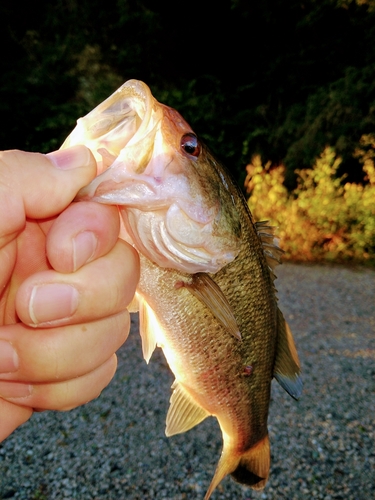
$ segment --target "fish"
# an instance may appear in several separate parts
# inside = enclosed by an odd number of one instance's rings
[[[208,500],[221,481],[229,474],[238,482],[257,490],[263,489],[267,482],[270,468],[270,445],[267,427],[271,382],[274,377],[295,400],[301,396],[302,384],[300,363],[291,331],[278,305],[274,268],[280,261],[282,252],[275,242],[275,231],[266,221],[255,222],[243,194],[226,169],[218,162],[189,125],[177,111],[157,101],[146,84],[137,80],[129,80],[107,99],[78,121],[76,127],[63,144],[62,148],[83,144],[90,148],[97,161],[100,174],[77,194],[77,200],[88,200],[118,206],[123,226],[122,237],[139,251],[141,270],[134,309],[138,308],[143,355],[148,363],[157,345],[162,349],[175,378],[166,419],[166,435],[171,436],[188,431],[210,416],[216,417],[223,435],[223,449],[210,485],[204,498]]]

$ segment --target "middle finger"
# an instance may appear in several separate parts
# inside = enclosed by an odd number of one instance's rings
[[[106,255],[84,266],[74,273],[68,274],[59,273],[53,270],[49,270],[34,274],[24,281],[17,292],[16,301],[16,311],[21,321],[27,325],[41,327],[60,326],[66,324],[75,324],[90,321],[114,314],[126,308],[132,299],[134,295],[139,276],[139,262],[137,253],[131,246],[119,239],[114,248]]]

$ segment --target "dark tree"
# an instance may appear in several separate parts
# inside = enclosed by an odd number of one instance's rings
[[[135,78],[144,80],[158,99],[178,109],[241,181],[245,175],[244,167],[254,153],[260,153],[264,160],[286,163],[291,179],[294,169],[308,167],[327,144],[333,146],[344,158],[343,169],[354,175],[358,166],[352,155],[361,135],[375,130],[375,0],[306,0],[302,2],[277,0],[206,2],[204,10],[201,2],[194,0],[181,4],[148,0],[65,0],[29,2],[22,7],[9,0],[3,0],[0,5],[1,32],[0,113],[3,125],[0,130],[0,147],[45,151],[57,148],[74,125],[75,120],[106,97],[126,79]]]

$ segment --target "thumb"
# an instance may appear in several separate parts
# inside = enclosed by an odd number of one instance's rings
[[[26,218],[41,219],[54,216],[59,213],[71,203],[79,189],[89,183],[96,176],[96,162],[89,149],[80,145],[74,147],[44,155],[37,153],[30,153],[16,150],[0,152],[0,240],[3,245],[8,236],[12,237],[24,227]]]
[[[59,213],[72,201],[78,190],[89,182],[96,174],[96,162],[89,149],[80,145],[68,149],[56,151],[47,155],[14,150],[0,153],[0,200],[3,195],[14,199],[21,198],[24,206],[25,216],[32,218],[45,218]]]

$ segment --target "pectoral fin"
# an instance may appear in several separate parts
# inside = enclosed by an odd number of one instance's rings
[[[276,357],[274,367],[274,376],[283,388],[295,399],[299,399],[302,392],[302,380],[300,376],[300,363],[292,334],[288,324],[285,320],[281,311],[278,308],[278,319],[277,346]]]
[[[185,432],[189,430],[209,416],[210,414],[195,402],[193,399],[183,387],[183,386],[175,381],[172,386],[173,392],[170,401],[170,405],[166,420],[166,430],[165,432],[168,437],[176,434]]]
[[[204,273],[198,273],[194,275],[191,283],[186,283],[184,282],[182,286],[186,287],[189,291],[205,305],[206,305],[216,318],[228,331],[232,335],[241,341],[241,335],[231,307],[226,297],[220,288],[210,276]]]

